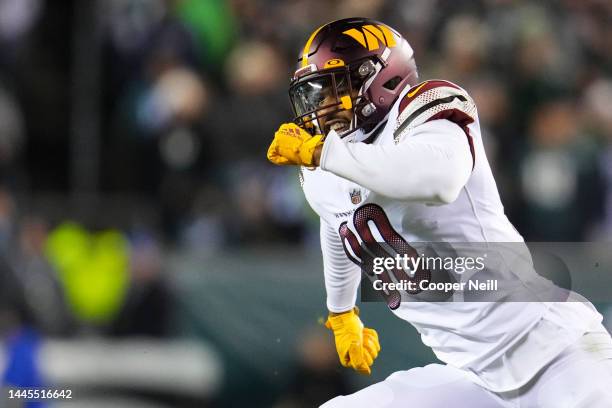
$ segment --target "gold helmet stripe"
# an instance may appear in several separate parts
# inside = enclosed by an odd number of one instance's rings
[[[368,50],[371,51],[379,49],[380,47],[379,40],[378,42],[377,37],[372,34],[369,30],[365,29],[364,28],[365,37],[367,41],[368,45]]]
[[[363,33],[358,30],[354,28],[344,31],[343,34],[345,34],[351,37],[357,41],[365,48],[367,48],[367,45],[365,37]]]
[[[373,25],[365,25],[363,27],[366,33],[366,37],[368,32],[374,35],[378,40],[386,45],[387,43],[386,39],[383,32],[377,27]]]
[[[386,27],[382,25],[363,25],[362,31],[355,28],[352,28],[343,32],[345,34],[351,37],[358,42],[365,48],[371,51],[379,49],[381,43],[391,48],[396,46],[396,42],[391,31]]]
[[[306,43],[304,48],[303,51],[302,58],[301,67],[304,67],[308,65],[308,56],[312,42],[318,33],[325,25],[322,25],[313,32]]]
[[[396,46],[396,42],[393,34],[389,28],[383,25],[377,25],[377,26],[383,33],[386,39],[386,43],[389,48],[395,47]]]

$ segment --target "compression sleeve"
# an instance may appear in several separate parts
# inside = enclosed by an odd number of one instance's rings
[[[327,297],[327,307],[331,312],[340,313],[351,309],[355,306],[357,293],[361,277],[361,271],[359,267],[348,259],[345,253],[338,233],[327,223],[321,218],[320,232],[321,248],[323,257],[324,275],[325,285]]]

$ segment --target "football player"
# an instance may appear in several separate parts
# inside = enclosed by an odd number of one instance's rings
[[[523,239],[506,217],[483,146],[476,107],[468,93],[458,85],[442,79],[419,82],[412,48],[396,30],[376,20],[353,18],[331,22],[315,30],[304,44],[289,90],[296,120],[280,125],[268,150],[268,159],[278,165],[300,165],[300,176],[306,199],[320,218],[320,233],[329,316],[325,326],[333,331],[341,364],[368,375],[380,349],[377,331],[364,327],[355,302],[366,250],[384,241],[401,252],[410,253],[412,242],[523,243]],[[392,312],[413,325],[443,363],[394,373],[382,382],[348,396],[340,396],[326,403],[324,407],[548,407],[612,407],[612,340],[601,324],[602,317],[589,302],[404,302],[390,295],[387,300]]]

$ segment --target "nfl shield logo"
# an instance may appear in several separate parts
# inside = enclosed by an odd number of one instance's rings
[[[349,193],[351,201],[355,205],[360,203],[362,199],[361,195],[361,191],[358,189],[354,189],[349,192]]]

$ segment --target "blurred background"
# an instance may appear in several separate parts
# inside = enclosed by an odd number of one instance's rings
[[[326,313],[316,217],[303,200],[295,168],[273,167],[264,156],[277,125],[292,118],[286,90],[299,52],[314,27],[338,18],[360,16],[379,19],[398,29],[414,47],[421,78],[446,78],[466,88],[477,102],[486,147],[509,218],[528,241],[612,241],[612,2],[605,0],[438,0],[434,1],[346,0],[64,0],[0,0],[0,374],[4,388],[0,406],[23,406],[5,399],[7,388],[38,386],[73,389],[73,400],[27,405],[34,407],[311,407],[384,378],[392,372],[435,361],[433,355],[420,343],[415,330],[386,311],[384,303],[363,305],[364,321],[379,330],[383,351],[369,379],[338,366],[331,335],[321,324]],[[612,315],[610,305],[599,304],[600,311]]]

